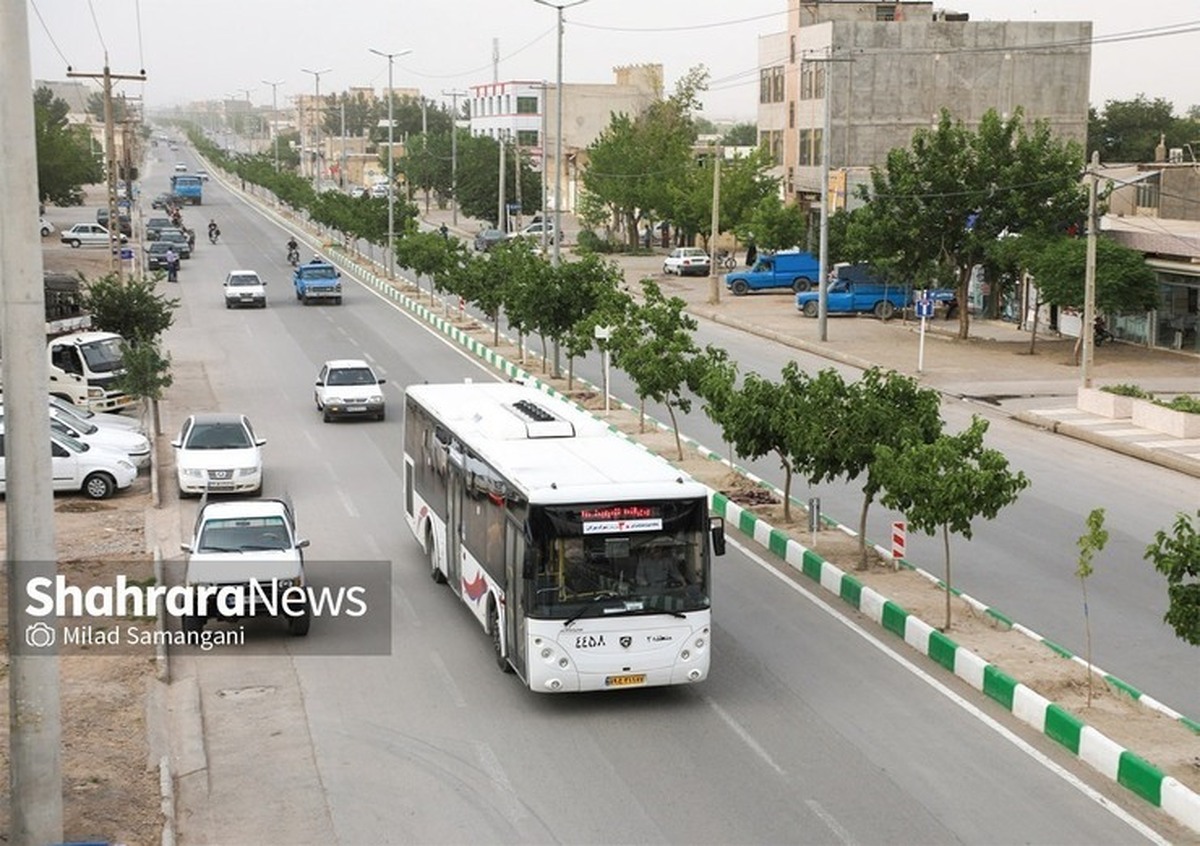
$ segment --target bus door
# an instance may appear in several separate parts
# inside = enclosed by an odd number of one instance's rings
[[[527,678],[526,665],[526,596],[524,575],[525,539],[521,526],[508,518],[505,522],[505,546],[506,602],[505,629],[509,660],[520,677]]]
[[[461,468],[452,463],[447,480],[446,556],[447,580],[455,593],[461,595],[462,591],[461,581],[461,564],[463,529],[462,521],[463,513],[464,484]]]

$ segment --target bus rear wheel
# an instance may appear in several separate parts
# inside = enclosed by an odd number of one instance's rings
[[[438,568],[436,558],[436,548],[431,534],[427,532],[426,539],[426,547],[431,577],[435,583],[442,584],[446,584],[446,575]]]

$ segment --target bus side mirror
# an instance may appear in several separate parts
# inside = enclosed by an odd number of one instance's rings
[[[716,557],[725,555],[725,541],[724,518],[714,516],[710,518],[710,531],[713,553]]]

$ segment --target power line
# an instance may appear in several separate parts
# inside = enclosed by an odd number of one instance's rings
[[[411,75],[428,79],[452,79],[466,77],[481,73],[492,68],[490,60],[487,64],[459,72],[444,74],[430,74],[422,73],[405,68],[404,70]],[[500,57],[500,61],[506,61],[520,54],[556,31],[556,26],[546,30],[524,45],[511,52]]]
[[[88,6],[98,38],[103,49],[107,61],[108,49],[103,37],[95,11],[92,0],[88,0]]]

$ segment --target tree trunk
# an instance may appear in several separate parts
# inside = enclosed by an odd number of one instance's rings
[[[645,434],[646,401],[644,396],[640,397],[639,410],[639,433]]]
[[[1034,313],[1030,337],[1030,347],[1029,351],[1031,356],[1035,354],[1035,346],[1037,334],[1040,308],[1040,301],[1035,301],[1034,306]]]
[[[1093,692],[1092,641],[1090,627],[1086,581],[1086,577],[1081,577],[1081,582],[1085,623],[1085,643],[1088,685],[1087,690],[1087,707],[1090,708],[1092,704]]]
[[[676,417],[673,405],[668,401],[666,405],[671,422],[674,436],[677,449],[678,459],[681,463],[684,459],[684,455]]]
[[[866,540],[866,527],[868,510],[872,499],[872,495],[864,493],[859,522],[859,559],[858,570],[864,570],[868,569]]]
[[[958,338],[965,341],[969,336],[970,323],[968,305],[968,298],[971,267],[960,269],[956,295],[959,307],[958,311],[959,327]]]
[[[494,348],[499,346],[499,332],[500,310],[498,306],[492,316],[494,324],[493,343]]]
[[[948,632],[951,628],[952,619],[951,618],[952,613],[951,566],[949,533],[947,524],[943,524],[942,528],[943,532],[945,564],[945,622],[943,631]]]

